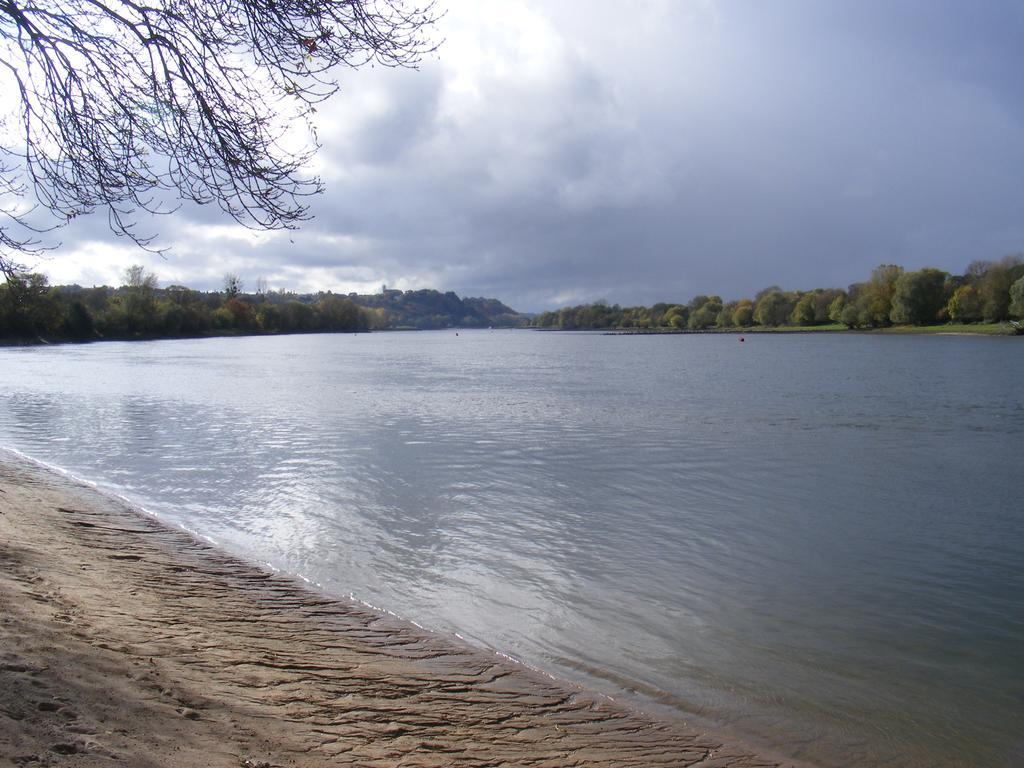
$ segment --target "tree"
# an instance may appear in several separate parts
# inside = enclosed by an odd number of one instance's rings
[[[226,297],[229,299],[237,297],[241,292],[243,288],[243,283],[241,279],[237,274],[231,273],[226,273],[223,278],[224,292]]]
[[[59,306],[45,276],[37,273],[12,275],[4,285],[0,285],[0,336],[11,336],[27,338],[52,332],[60,326],[62,319]]]
[[[367,318],[356,304],[347,298],[336,296],[328,296],[317,303],[315,307],[321,329],[328,331],[354,331],[365,330],[368,326]]]
[[[814,324],[823,324],[828,323],[831,319],[831,313],[832,307],[836,300],[841,298],[845,301],[845,296],[843,290],[832,288],[827,289],[815,289],[812,293],[814,304]]]
[[[286,303],[282,309],[281,330],[302,332],[314,330],[315,320],[315,312],[312,306],[293,300]]]
[[[892,299],[895,289],[896,282],[903,272],[903,268],[896,265],[881,265],[874,269],[868,282],[863,285],[856,303],[858,311],[858,325],[862,326],[883,327],[891,324]]]
[[[1024,275],[1013,283],[1009,292],[1011,301],[1009,307],[1010,314],[1020,319],[1024,319]]]
[[[0,0],[0,89],[6,96],[0,110],[0,197],[16,201],[0,210],[0,268],[9,279],[19,268],[16,255],[40,251],[40,232],[97,209],[106,209],[112,230],[147,246],[153,237],[137,230],[138,214],[167,212],[183,201],[218,204],[225,213],[244,225],[266,229],[293,228],[308,217],[306,200],[321,189],[321,181],[302,170],[316,146],[310,117],[316,106],[339,88],[332,72],[373,62],[388,66],[414,66],[434,48],[426,33],[437,17],[431,1],[407,7],[405,0],[95,0]],[[309,128],[309,140],[297,141],[295,128]],[[25,197],[37,205],[26,214],[20,204]]]
[[[734,327],[733,317],[738,306],[738,301],[732,301],[724,304],[716,319],[716,327],[724,329]]]
[[[126,288],[142,292],[151,293],[157,288],[158,283],[158,279],[156,274],[146,270],[144,266],[136,264],[130,266],[124,270],[124,284]]]
[[[125,283],[120,297],[125,325],[120,331],[133,335],[150,334],[155,330],[157,312],[155,294],[158,283],[156,275],[146,271],[142,265],[132,265],[125,270],[124,275]]]
[[[753,302],[755,306],[763,298],[769,294],[775,292],[784,293],[783,289],[777,285],[773,285],[760,290],[754,297]]]
[[[748,299],[742,299],[737,304],[733,314],[732,321],[734,326],[741,327],[748,327],[754,325],[754,307],[752,302]]]
[[[690,310],[688,321],[688,327],[692,330],[702,330],[714,326],[723,307],[722,299],[718,296],[709,296],[701,295],[692,299],[688,306]]]
[[[898,277],[895,283],[891,301],[890,319],[895,323],[922,325],[937,322],[939,313],[947,303],[945,292],[946,273],[933,268],[925,268],[918,271],[904,273]]]
[[[791,316],[791,320],[795,325],[808,326],[815,324],[816,319],[815,311],[816,307],[815,296],[813,293],[805,293],[799,298],[794,307]]]
[[[947,305],[947,312],[952,320],[962,323],[980,322],[983,316],[983,307],[981,298],[976,289],[971,285],[962,285],[954,291]]]
[[[847,295],[839,291],[830,303],[828,308],[827,317],[835,323],[843,323],[842,317],[846,304]]]
[[[982,301],[982,313],[985,320],[991,322],[1003,321],[1009,316],[1010,288],[1018,278],[1024,275],[1024,261],[1020,256],[1010,255],[997,262],[973,262],[968,268],[968,273]]]
[[[66,337],[78,340],[83,340],[91,338],[95,331],[93,318],[84,304],[77,300],[72,302],[68,309],[67,315],[62,324],[62,332]]]
[[[756,322],[764,326],[776,326],[783,325],[791,315],[793,308],[793,303],[787,295],[779,290],[771,289],[767,293],[763,292],[759,293],[760,298],[757,302],[754,311],[754,318]]]
[[[657,327],[663,327],[668,325],[666,315],[672,305],[664,302],[657,302],[650,309],[651,324]],[[595,307],[600,305],[595,303]]]
[[[686,328],[689,314],[685,306],[673,305],[663,314],[663,325],[667,326],[676,330],[681,330]]]
[[[231,318],[230,323],[225,327],[230,327],[244,331],[254,331],[259,327],[257,314],[251,304],[235,297],[230,297],[225,302],[223,306],[230,314]]]

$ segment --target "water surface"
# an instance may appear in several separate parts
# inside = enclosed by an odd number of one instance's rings
[[[1024,344],[1012,339],[851,335],[723,336],[614,337],[593,334],[465,331],[119,343],[0,350],[0,443],[93,480],[241,554],[305,576],[332,593],[347,594],[614,695],[627,694],[791,756],[835,766],[1024,766],[1024,521],[1022,483]]]

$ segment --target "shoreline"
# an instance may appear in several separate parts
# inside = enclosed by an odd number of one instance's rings
[[[206,765],[210,766],[417,765],[696,765],[721,768],[763,768],[794,763],[761,757],[683,723],[639,712],[486,651],[465,645],[350,601],[332,599],[297,581],[246,563],[99,490],[32,461],[7,454],[0,463],[0,765],[100,766],[116,760],[135,766]]]
[[[1006,338],[1024,336],[1024,332],[1006,324],[983,324],[976,328],[966,325],[955,325],[945,324],[924,326],[903,325],[875,328],[851,328],[831,326],[793,326],[690,329],[643,329],[635,328],[613,329],[582,329],[537,328],[532,330],[559,331],[598,332],[603,335],[612,336],[712,335],[756,336],[763,335],[886,335],[909,336],[960,336]]]
[[[704,329],[636,328],[566,328],[525,326],[473,327],[422,328],[406,327],[335,331],[290,331],[211,333],[192,335],[155,335],[77,339],[57,336],[49,338],[0,337],[0,348],[27,348],[75,346],[103,343],[205,340],[212,339],[323,335],[350,335],[390,333],[443,332],[514,330],[548,332],[572,332],[593,333],[608,336],[744,335],[804,335],[808,334],[849,335],[944,336],[1004,338],[1024,337],[1024,326],[1007,323],[987,323],[983,324],[950,324],[919,326],[903,325],[875,328],[850,328],[831,325],[817,326],[797,326],[709,328]]]

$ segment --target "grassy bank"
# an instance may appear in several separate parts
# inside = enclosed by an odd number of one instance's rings
[[[607,329],[564,329],[568,330],[602,330],[613,335],[682,334],[729,334],[738,335],[777,334],[833,333],[878,334],[895,335],[953,335],[1024,336],[1024,327],[1018,329],[1007,323],[986,323],[964,324],[947,323],[943,324],[916,326],[902,325],[871,329],[851,329],[842,324],[832,324],[812,326],[779,326],[771,327],[761,326],[722,328],[712,328],[700,330],[683,330],[660,328],[653,329],[637,328]]]
[[[902,334],[955,334],[1007,336],[1022,335],[1020,331],[1006,323],[951,324],[920,326],[897,326],[879,329],[873,332],[889,334],[893,333]]]
[[[986,323],[964,324],[947,323],[941,324],[916,326],[912,325],[901,325],[872,329],[850,329],[841,324],[833,324],[807,327],[793,326],[782,326],[774,328],[761,327],[746,329],[734,329],[729,332],[766,333],[815,332],[842,332],[911,335],[946,335],[953,334],[1014,336],[1020,333],[1007,323]]]

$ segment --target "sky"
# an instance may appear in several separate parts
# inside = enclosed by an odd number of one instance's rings
[[[1017,0],[585,0],[441,0],[446,14],[435,31],[442,47],[417,70],[365,69],[341,73],[342,92],[317,115],[322,149],[314,162],[328,189],[311,207],[315,218],[296,233],[252,233],[207,209],[188,208],[154,223],[166,256],[148,255],[107,233],[102,213],[62,232],[62,247],[35,266],[55,283],[118,284],[124,267],[141,262],[167,283],[217,290],[226,271],[238,274],[248,288],[374,292],[388,288],[453,290],[461,295],[497,297],[521,312],[599,300],[626,305],[685,301],[702,292],[737,299],[774,284],[790,289],[848,286],[884,262],[961,273],[970,261],[1024,252],[1024,4]]]

